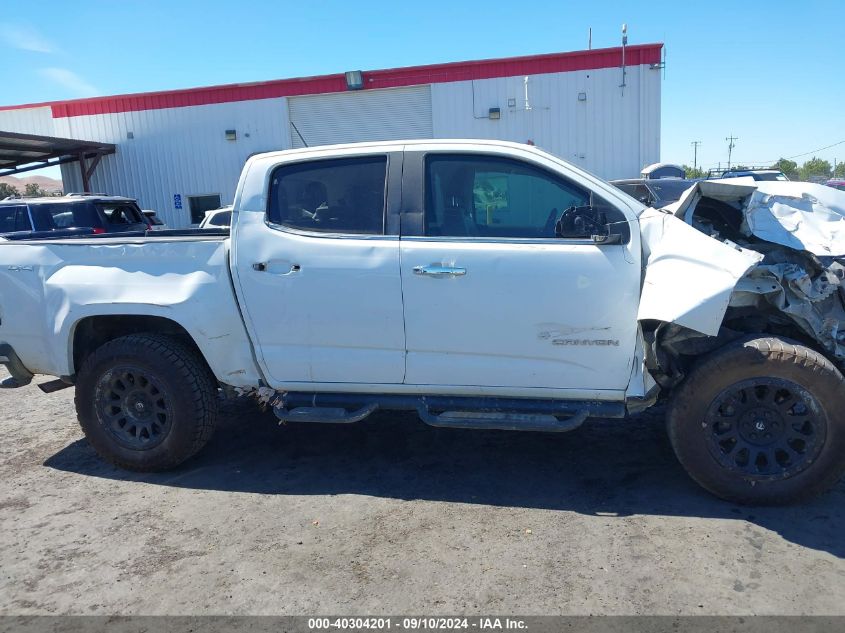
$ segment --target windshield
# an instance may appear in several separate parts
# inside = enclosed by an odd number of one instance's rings
[[[655,180],[648,183],[655,195],[658,204],[664,205],[678,200],[684,192],[692,186],[694,182],[683,180]]]
[[[225,211],[223,212],[215,213],[208,221],[208,225],[214,226],[227,227],[230,225],[232,212],[230,211]]]
[[[785,175],[779,172],[765,172],[763,173],[757,173],[753,174],[754,179],[758,181],[786,181],[788,180]]]

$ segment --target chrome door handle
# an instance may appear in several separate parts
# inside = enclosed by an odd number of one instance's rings
[[[445,266],[433,264],[434,265],[422,266],[415,266],[413,269],[414,274],[418,275],[422,275],[442,278],[443,277],[454,277],[466,275],[466,269],[462,268]]]

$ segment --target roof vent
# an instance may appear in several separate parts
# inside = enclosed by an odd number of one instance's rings
[[[345,74],[346,85],[348,90],[359,90],[363,88],[363,78],[362,73],[359,69],[354,71],[347,71]]]

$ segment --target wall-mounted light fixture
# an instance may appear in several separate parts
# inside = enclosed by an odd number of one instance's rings
[[[587,96],[586,92],[579,92],[577,97],[578,101],[585,101],[587,100]]]
[[[232,141],[237,140],[237,134],[236,130],[232,129],[227,129],[229,130],[225,130],[225,139],[228,140]]]
[[[494,108],[489,108],[488,113],[488,118],[491,120],[497,120],[501,118],[501,113],[500,108],[496,107]]]
[[[345,74],[346,84],[348,90],[359,90],[363,88],[363,79],[362,72],[358,70],[354,71],[347,71]]]
[[[511,108],[515,108],[516,106],[516,99],[514,98],[509,98],[508,101],[508,107]]]

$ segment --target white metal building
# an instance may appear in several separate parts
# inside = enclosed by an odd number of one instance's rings
[[[410,138],[491,138],[532,143],[607,179],[637,177],[644,166],[659,161],[662,44],[629,45],[623,48],[600,49],[535,56],[444,64],[182,90],[0,107],[0,130],[114,144],[116,153],[104,156],[89,180],[92,191],[136,197],[143,208],[154,209],[173,228],[189,226],[200,218],[204,210],[232,202],[242,164],[254,152],[333,143]],[[79,163],[62,164],[65,191],[83,191]]]

